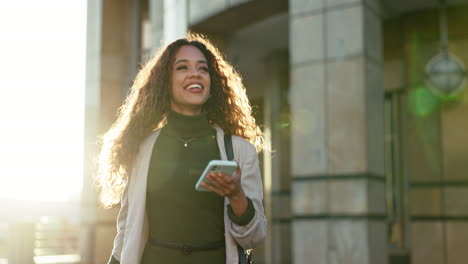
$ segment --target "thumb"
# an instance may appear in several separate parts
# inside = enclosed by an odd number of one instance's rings
[[[238,162],[236,161],[238,160],[232,160],[237,163],[237,168],[233,174],[233,175],[237,175],[236,176],[241,174],[241,170]]]

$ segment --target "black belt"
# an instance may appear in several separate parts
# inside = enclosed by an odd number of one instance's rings
[[[225,240],[211,243],[196,244],[188,243],[179,243],[157,240],[149,240],[149,242],[153,245],[166,248],[178,250],[181,250],[184,255],[188,255],[195,251],[213,250],[225,246]]]

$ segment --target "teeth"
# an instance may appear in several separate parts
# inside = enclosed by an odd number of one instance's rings
[[[201,89],[202,88],[200,84],[193,84],[189,85],[186,89]]]

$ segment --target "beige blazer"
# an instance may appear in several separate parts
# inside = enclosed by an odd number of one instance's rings
[[[122,195],[121,206],[117,221],[117,234],[114,241],[112,256],[122,264],[136,264],[140,263],[143,250],[148,238],[148,223],[145,210],[146,198],[146,188],[149,165],[154,144],[161,130],[157,130],[142,142],[132,170],[129,182]],[[253,248],[264,240],[266,233],[266,221],[262,204],[263,192],[258,156],[254,146],[239,136],[232,136],[234,156],[241,169],[241,182],[244,192],[252,201],[255,208],[255,215],[249,224],[242,226],[237,225],[231,221],[227,215],[227,207],[224,208],[225,241],[226,247],[226,264],[238,264],[237,243],[245,249]],[[217,140],[222,160],[227,159],[224,143],[224,132],[217,126],[216,131]],[[226,197],[224,204],[228,205],[229,201]]]

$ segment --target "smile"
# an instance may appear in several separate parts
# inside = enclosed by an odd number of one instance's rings
[[[202,85],[198,84],[192,84],[188,85],[185,89],[192,90],[197,89],[201,89],[203,88]]]

